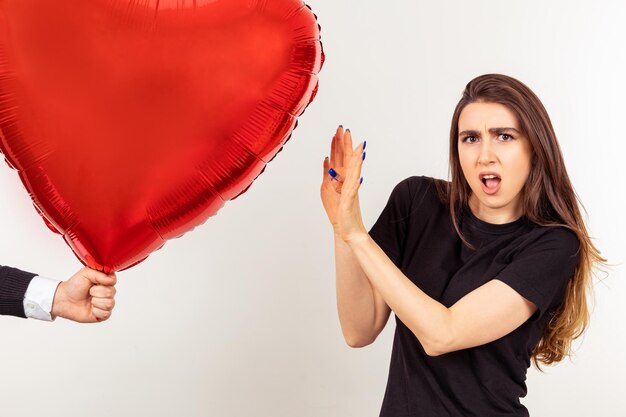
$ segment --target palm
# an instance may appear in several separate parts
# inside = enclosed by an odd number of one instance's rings
[[[332,180],[328,173],[330,168],[334,169],[337,174],[337,178],[343,178],[344,172],[344,131],[340,126],[333,137],[331,145],[331,153],[330,160],[326,159],[324,162],[323,179],[320,192],[323,205],[330,222],[335,230],[337,225],[337,213],[341,197],[342,181],[338,180]]]
[[[365,157],[364,149],[366,143],[361,143],[354,150],[352,146],[352,136],[349,130],[343,131],[343,127],[339,127],[332,140],[331,149],[331,157],[324,160],[324,175],[321,190],[321,196],[324,207],[334,230],[335,234],[345,241],[362,234],[366,232],[362,221],[358,196],[359,189],[362,178],[360,178],[362,164]]]
[[[322,202],[328,217],[332,225],[335,226],[337,223],[337,212],[341,196],[341,188],[342,184],[337,181],[323,181],[321,188],[321,194]]]

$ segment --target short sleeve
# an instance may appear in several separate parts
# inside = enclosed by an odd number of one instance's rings
[[[575,233],[565,228],[558,227],[556,228],[544,228],[538,229],[538,233],[533,234],[533,238],[528,240],[521,245],[513,256],[510,264],[499,273],[495,278],[507,284],[526,299],[537,305],[538,309],[532,319],[539,318],[562,301],[567,282],[574,275],[579,259],[579,242]]]
[[[370,230],[369,233],[372,238],[398,267],[402,260],[402,250],[406,234],[408,215],[410,211],[411,199],[409,183],[410,177],[397,184],[393,189],[386,205],[375,223]]]

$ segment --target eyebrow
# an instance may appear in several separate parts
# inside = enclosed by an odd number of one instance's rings
[[[512,127],[495,127],[489,129],[489,133],[494,134],[499,134],[508,132],[512,131],[518,134],[522,133],[516,129]],[[459,133],[458,137],[465,136],[480,136],[480,132],[475,130],[466,130]]]

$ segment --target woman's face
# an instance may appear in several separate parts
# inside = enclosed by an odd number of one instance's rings
[[[517,118],[507,107],[498,103],[478,102],[467,105],[461,112],[458,124],[459,135],[458,140],[458,149],[460,164],[465,178],[472,190],[469,202],[472,212],[480,219],[490,223],[500,224],[514,221],[522,215],[521,192],[530,172],[532,157],[532,150],[529,140],[523,135]]]

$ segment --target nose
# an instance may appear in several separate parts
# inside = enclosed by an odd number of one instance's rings
[[[480,144],[480,148],[478,157],[478,161],[477,161],[479,165],[490,165],[496,162],[496,157],[491,144],[489,140],[483,140]]]

